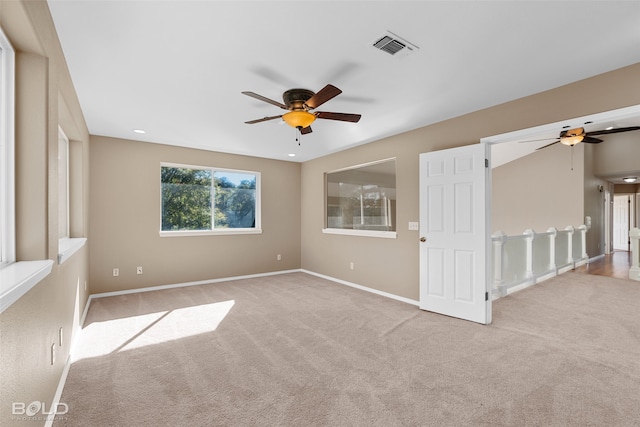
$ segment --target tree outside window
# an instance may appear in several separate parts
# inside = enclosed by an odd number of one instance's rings
[[[220,170],[213,168],[161,166],[162,216],[162,231],[195,231],[241,229],[259,229],[257,222],[259,209],[258,202],[258,188],[259,174],[254,172]]]

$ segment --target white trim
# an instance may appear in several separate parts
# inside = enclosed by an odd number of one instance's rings
[[[159,231],[159,237],[174,237],[197,236],[226,235],[255,234],[262,234],[262,229],[252,228],[217,228],[219,229],[205,230],[178,230],[174,231],[162,230]]]
[[[70,232],[70,184],[69,180],[70,174],[70,144],[69,139],[59,124],[58,127],[58,180],[64,180],[65,189],[64,190],[65,194],[64,195],[65,215],[59,215],[58,235],[59,239],[70,238]],[[61,141],[64,145],[64,163],[65,169],[63,172],[60,167],[61,154],[60,145]],[[60,222],[64,222],[64,231],[62,237],[60,234]],[[62,205],[60,198],[63,195],[58,192],[58,201],[59,205]],[[58,190],[60,190],[60,183],[58,183]]]
[[[346,229],[322,228],[322,233],[326,234],[345,235],[367,237],[387,238],[392,239],[397,239],[397,232],[393,231],[362,230]]]
[[[605,257],[605,255],[603,254],[592,257],[588,259],[587,263],[590,263]]]
[[[93,295],[89,295],[83,311],[82,317],[81,317],[79,325],[81,330],[83,329],[91,302],[94,297]],[[76,335],[76,339],[73,344],[72,342],[72,348],[77,340],[78,333],[77,337]],[[69,352],[72,353],[72,351]]]
[[[145,288],[141,288],[93,294],[89,296],[81,321],[81,326],[84,324],[90,305],[93,299],[107,297],[154,291],[185,287],[202,285],[254,278],[270,276],[300,272],[318,277],[361,290],[369,292],[409,304],[419,306],[419,301],[414,300],[346,281],[303,269],[293,269],[291,270],[283,270],[271,272],[239,276],[227,277],[223,278],[173,284],[163,285]]]
[[[40,260],[36,261],[27,261],[15,262],[0,269],[0,314],[8,308],[42,280],[51,273],[53,267],[54,261],[50,260]]]
[[[520,140],[524,140],[535,137],[548,133],[553,135],[557,135],[559,130],[564,126],[577,127],[582,127],[586,121],[597,123],[624,119],[630,117],[634,117],[640,114],[640,105],[631,106],[571,119],[562,120],[557,122],[520,130],[481,138],[480,142],[491,144],[507,143]]]
[[[0,268],[12,263],[16,260],[15,239],[15,119],[15,53],[7,37],[0,27],[0,92],[4,94],[0,99],[0,173],[4,176],[0,177],[0,205],[2,210],[0,214]]]
[[[91,295],[90,299],[122,295],[161,290],[201,285],[246,279],[298,272],[302,271],[298,269],[293,270],[284,270],[272,272],[254,274],[248,275],[228,277],[223,278],[181,283],[175,284],[163,285],[145,288],[140,288],[127,290],[117,291],[95,294]]]
[[[58,244],[58,264],[62,264],[66,261],[76,252],[85,245],[87,238],[60,238]]]
[[[397,157],[392,157],[384,159],[369,162],[361,164],[350,166],[325,172],[325,175],[328,174],[332,173],[345,171],[375,165],[381,163],[382,163],[393,160],[397,160]]]
[[[52,402],[49,408],[54,408],[54,412],[60,402],[60,399],[66,383],[66,381],[71,364],[71,356],[69,355],[64,366],[62,374],[59,381],[57,389]],[[45,427],[51,427],[56,418],[61,416],[54,413],[48,415],[46,420]]]
[[[303,269],[299,270],[304,273],[308,274],[328,280],[354,288],[372,293],[392,299],[413,305],[415,306],[419,306],[419,301],[414,300],[371,288],[360,285],[350,282],[328,276],[318,273]]]

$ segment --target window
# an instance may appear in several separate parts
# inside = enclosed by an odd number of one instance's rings
[[[260,214],[260,174],[256,172],[229,170],[208,167],[161,164],[161,236],[227,233],[261,233]]]
[[[69,238],[69,141],[61,128],[59,128],[58,141],[58,239]]]
[[[348,234],[396,238],[396,222],[395,216],[396,204],[396,177],[395,158],[330,172],[325,174],[326,214],[325,233]]]
[[[8,308],[38,283],[52,271],[53,261],[49,260],[26,261],[16,262],[15,239],[15,169],[14,150],[15,146],[14,133],[15,100],[14,81],[15,54],[6,36],[0,28],[0,314]]]
[[[6,36],[0,28],[0,268],[15,261],[15,200],[14,149],[14,52]]]

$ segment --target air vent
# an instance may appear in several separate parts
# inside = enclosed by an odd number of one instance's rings
[[[404,44],[388,36],[385,36],[373,45],[379,49],[392,55],[396,54],[399,51],[406,47]]]
[[[418,47],[388,31],[382,36],[378,37],[372,45],[375,48],[395,56],[403,56],[418,49]]]

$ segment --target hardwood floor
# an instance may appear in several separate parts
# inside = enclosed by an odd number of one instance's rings
[[[628,279],[629,277],[629,271],[631,264],[631,252],[623,251],[615,251],[611,254],[605,256],[580,267],[576,268],[576,271],[597,275],[619,278]]]

